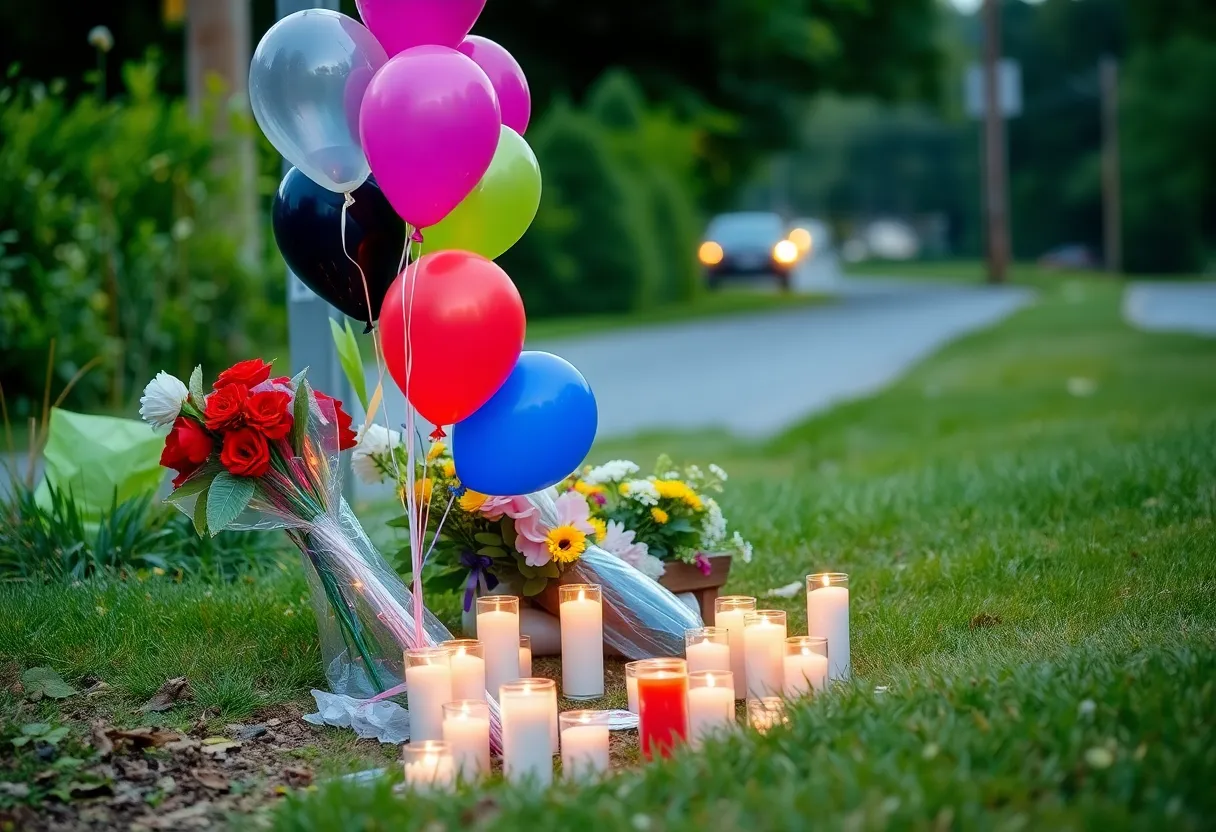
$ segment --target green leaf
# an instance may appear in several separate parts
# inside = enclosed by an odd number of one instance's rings
[[[46,734],[51,730],[51,726],[46,723],[30,723],[21,726],[21,734],[35,737],[39,737]]]
[[[482,532],[474,535],[474,539],[479,543],[489,546],[499,546],[503,544],[503,540],[501,536],[492,533]]]
[[[685,533],[694,531],[694,527],[687,518],[678,518],[668,522],[665,526],[665,530],[669,533]]]
[[[526,578],[531,579],[539,576],[538,568],[528,564],[521,558],[519,561],[518,566],[520,573]]]
[[[515,549],[515,545],[517,534],[513,520],[505,516],[501,520],[501,526],[503,542],[508,549]]]
[[[505,549],[497,546],[485,546],[480,548],[476,552],[477,554],[493,558],[507,557],[508,553]]]
[[[192,519],[196,533],[201,537],[206,536],[207,524],[207,508],[209,489],[201,492],[198,497],[194,510]]]
[[[524,595],[530,597],[540,594],[545,588],[549,580],[544,577],[534,577],[527,580],[523,585],[522,591]]]
[[[556,578],[560,576],[560,568],[557,562],[551,560],[543,566],[539,568],[539,575],[548,578]]]
[[[25,735],[21,735],[13,738],[11,741],[14,747],[22,747],[31,741],[33,737]]]
[[[294,452],[299,456],[303,455],[304,442],[308,431],[310,412],[310,404],[313,398],[312,390],[306,378],[301,378],[295,389],[295,398],[293,410],[293,423],[290,438],[290,442]]]
[[[344,321],[342,327],[331,317],[330,322],[332,335],[342,369],[366,412],[369,402],[362,358],[356,336],[348,320]]]
[[[467,571],[462,569],[455,569],[448,572],[436,575],[430,580],[426,582],[427,588],[435,592],[450,592],[463,589],[467,580]]]
[[[73,695],[78,692],[65,682],[61,676],[51,668],[43,667],[36,667],[25,671],[21,678],[28,697],[36,700],[45,697],[56,699],[63,699]]]
[[[386,521],[386,525],[393,528],[409,528],[410,524],[410,520],[408,516],[404,515],[400,515]]]
[[[235,477],[227,471],[218,473],[209,490],[206,511],[207,527],[212,537],[228,527],[247,507],[253,496],[255,489],[255,484],[253,478]]]
[[[175,499],[187,497],[207,490],[218,473],[222,469],[217,466],[202,468],[172,493]]]
[[[39,738],[43,742],[54,745],[64,739],[68,734],[70,730],[69,726],[61,725],[49,731]]]
[[[205,395],[203,387],[202,365],[197,365],[192,372],[188,384],[189,395],[195,406],[201,410],[204,406],[204,399]]]

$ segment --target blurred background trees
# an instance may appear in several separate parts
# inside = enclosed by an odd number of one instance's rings
[[[536,109],[527,137],[541,163],[545,191],[535,224],[501,262],[521,288],[531,316],[619,312],[688,299],[701,289],[695,247],[710,212],[755,207],[823,218],[846,239],[870,219],[896,217],[916,227],[924,256],[977,256],[983,249],[978,125],[961,112],[962,67],[979,53],[979,20],[942,0],[663,0],[625,5],[597,0],[490,0],[476,31],[505,44],[528,72]],[[280,163],[246,116],[243,98],[213,82],[203,91],[187,57],[189,12],[204,0],[68,0],[55,4],[4,4],[0,9],[0,54],[13,63],[0,102],[0,376],[12,415],[23,417],[42,396],[47,344],[55,337],[54,387],[96,356],[103,362],[72,394],[76,406],[127,406],[148,374],[160,367],[181,373],[200,359],[212,365],[255,350],[269,356],[285,339],[283,267],[263,227]],[[1024,111],[1008,124],[1014,249],[1028,259],[1067,242],[1102,251],[1098,62],[1107,55],[1119,60],[1125,267],[1140,272],[1200,271],[1209,257],[1216,199],[1216,112],[1207,88],[1216,68],[1216,11],[1204,0],[1003,0],[1004,52],[1022,65]],[[274,0],[224,0],[249,18],[249,49],[274,20]],[[101,23],[113,33],[112,50],[101,54],[86,41],[90,28]],[[240,205],[251,197],[262,201],[251,222]]]

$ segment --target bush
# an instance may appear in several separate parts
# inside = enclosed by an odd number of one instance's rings
[[[48,505],[40,505],[32,490],[13,483],[14,494],[0,506],[0,580],[72,582],[98,576],[121,578],[140,578],[156,575],[180,576],[191,573],[221,580],[277,568],[291,560],[291,549],[284,536],[276,532],[223,533],[214,537],[199,538],[190,519],[179,512],[153,504],[153,495],[117,502],[95,524],[87,522],[69,493],[51,489]]]
[[[155,60],[125,67],[126,97],[103,102],[91,96],[68,100],[61,84],[15,83],[0,90],[0,341],[0,376],[16,416],[28,415],[43,385],[42,369],[49,340],[57,340],[55,378],[61,385],[92,357],[103,357],[102,369],[79,383],[70,402],[79,407],[128,405],[155,370],[165,369],[185,377],[196,362],[222,366],[249,348],[248,332],[283,343],[283,310],[278,295],[281,265],[269,280],[240,265],[237,237],[224,226],[232,189],[255,186],[218,171],[212,163],[229,151],[211,138],[204,119],[191,119],[184,102],[166,99],[157,92],[158,67]]]

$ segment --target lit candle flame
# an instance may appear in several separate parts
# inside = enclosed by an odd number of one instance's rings
[[[470,713],[467,703],[462,706],[461,714],[462,718],[467,719]]]
[[[585,600],[585,591],[581,589],[577,600],[581,602]]]
[[[804,646],[802,649],[802,655],[805,656],[810,656],[811,652],[808,648]]]
[[[830,580],[829,576],[825,574],[822,579],[822,583],[824,587],[830,586]]]
[[[584,724],[588,724],[590,721],[590,716],[587,714],[582,714],[580,721]]]
[[[707,687],[712,688],[716,686],[715,677],[711,674],[706,674]]]

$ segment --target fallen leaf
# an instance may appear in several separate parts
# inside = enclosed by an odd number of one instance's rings
[[[205,740],[201,751],[206,754],[213,755],[221,755],[232,749],[238,749],[243,745],[240,742],[230,741],[220,738],[220,742],[208,744]]]
[[[141,727],[129,730],[110,729],[105,733],[113,741],[126,741],[138,748],[159,747],[182,740],[182,735],[176,732],[158,728],[148,727]]]
[[[267,733],[267,726],[260,724],[243,726],[235,733],[238,740],[250,740],[263,735]]]
[[[61,676],[51,668],[43,667],[36,667],[25,671],[21,678],[28,698],[36,702],[44,697],[55,699],[63,699],[74,695],[77,691],[65,682]]]
[[[998,616],[989,614],[990,613],[982,612],[973,617],[970,622],[970,629],[974,630],[976,629],[993,627],[1002,623],[1002,619]]]
[[[180,829],[182,822],[204,817],[210,811],[211,805],[209,801],[203,801],[187,807],[144,821],[150,828],[165,829]]]
[[[198,748],[200,745],[199,741],[190,737],[183,737],[176,741],[168,743],[164,746],[165,750],[176,752],[182,752]]]
[[[299,767],[289,767],[284,770],[284,779],[291,785],[295,787],[302,787],[310,785],[313,779],[313,774],[310,769]]]
[[[72,798],[85,798],[98,796],[111,793],[112,790],[110,784],[105,782],[82,782],[78,781],[71,783],[68,787],[68,791]]]
[[[222,771],[211,769],[194,769],[192,773],[195,778],[199,783],[208,788],[219,791],[227,791],[229,788],[229,781]]]
[[[161,712],[169,710],[180,700],[190,697],[189,684],[187,677],[175,677],[165,681],[154,695],[139,709],[144,712]]]
[[[229,742],[227,738],[219,736],[211,736],[202,740],[202,745],[214,745]]]
[[[109,756],[113,750],[113,743],[111,739],[108,735],[109,728],[104,720],[97,720],[92,723],[90,738],[90,743],[96,752],[103,758]]]
[[[269,728],[277,727],[282,724],[282,720],[278,718],[273,718],[266,721],[265,725]]]
[[[87,688],[84,692],[87,698],[94,698],[105,695],[112,690],[111,686],[107,683],[103,681],[99,681]]]

